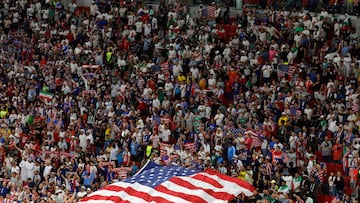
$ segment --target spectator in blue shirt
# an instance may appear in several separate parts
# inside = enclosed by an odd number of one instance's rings
[[[94,180],[95,176],[95,174],[91,173],[90,174],[90,170],[84,170],[82,174],[83,181],[83,185],[86,187],[90,187],[92,184]]]
[[[228,145],[227,154],[227,158],[229,162],[232,162],[233,160],[233,156],[235,155],[236,151],[235,147],[229,142]]]
[[[9,190],[7,186],[7,184],[4,180],[4,182],[2,182],[2,184],[0,188],[0,196],[5,197],[6,197],[6,193],[7,194]]]
[[[138,146],[138,142],[137,144],[135,137],[133,137],[131,142],[130,144],[130,148],[131,156],[132,160],[136,160]]]

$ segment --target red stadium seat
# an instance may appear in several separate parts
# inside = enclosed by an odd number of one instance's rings
[[[317,202],[326,203],[327,202],[331,202],[333,198],[332,196],[323,194],[320,194],[317,198]]]
[[[350,177],[348,176],[343,176],[344,178],[344,183],[345,187],[350,185]]]
[[[327,168],[327,172],[330,173],[331,172],[335,172],[336,171],[335,166],[335,164],[331,163],[328,163],[326,164]]]
[[[345,187],[344,190],[344,194],[351,195],[352,191],[353,190],[349,187]]]
[[[323,161],[322,158],[321,152],[317,151],[318,152],[315,152],[316,157],[319,162],[322,162]]]

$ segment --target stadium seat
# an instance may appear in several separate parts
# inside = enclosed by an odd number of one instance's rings
[[[322,203],[331,202],[333,198],[332,196],[323,194],[320,194],[317,198],[317,202]]]
[[[337,171],[335,169],[335,165],[332,163],[326,163],[327,171],[329,173]]]
[[[348,176],[343,176],[344,178],[344,183],[345,187],[349,187],[350,185],[350,177]]]
[[[317,161],[322,162],[323,161],[322,158],[321,152],[318,151],[316,152],[315,153],[317,160]]]
[[[351,195],[352,191],[353,190],[349,187],[345,187],[344,190],[344,194]]]

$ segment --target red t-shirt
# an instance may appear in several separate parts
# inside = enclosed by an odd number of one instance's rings
[[[342,154],[343,148],[341,144],[336,144],[332,146],[333,156],[333,160],[341,160],[342,156]]]

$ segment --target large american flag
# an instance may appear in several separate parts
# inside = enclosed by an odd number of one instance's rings
[[[197,169],[191,169],[180,166],[161,166],[157,165],[153,162],[148,162],[139,172],[132,177],[120,182],[114,183],[99,190],[80,200],[80,202],[93,203],[142,202],[159,202],[166,203],[171,202],[194,203],[227,202],[242,193],[248,196],[252,196],[255,188],[247,182],[242,180],[221,174],[211,169],[208,169],[202,172]]]

